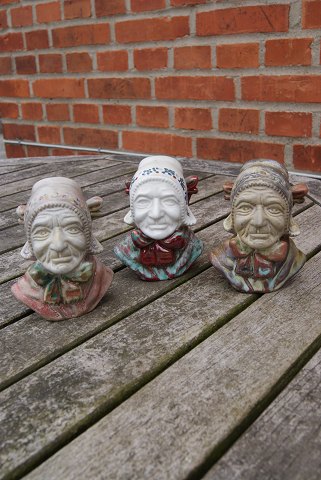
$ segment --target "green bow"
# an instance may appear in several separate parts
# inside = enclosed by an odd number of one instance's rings
[[[67,304],[79,301],[83,299],[83,295],[82,288],[80,284],[89,281],[93,274],[93,262],[84,262],[75,270],[68,275],[54,275],[47,271],[39,261],[37,261],[28,268],[28,273],[36,283],[44,288],[44,302],[52,304],[66,303]]]

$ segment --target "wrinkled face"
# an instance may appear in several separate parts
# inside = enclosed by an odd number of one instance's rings
[[[76,213],[67,208],[59,208],[49,208],[42,211],[37,215],[33,223],[31,233],[31,241],[34,254],[37,259],[43,264],[44,268],[53,274],[68,274],[78,267],[85,255],[87,249],[86,240],[82,224]]]
[[[180,226],[182,221],[179,200],[177,194],[171,185],[160,181],[146,182],[138,188],[133,205],[133,215],[136,226],[147,236],[156,240],[161,240],[166,238],[175,232]]]
[[[286,203],[282,196],[272,189],[262,186],[251,187],[241,192],[236,198],[233,208],[233,222],[234,228],[240,240],[251,248],[258,250],[264,250],[273,246],[282,236],[286,232],[288,220],[288,208]]]

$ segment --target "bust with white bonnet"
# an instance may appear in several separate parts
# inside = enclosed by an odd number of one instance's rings
[[[196,192],[197,177],[193,177],[187,185],[181,164],[175,158],[164,156],[150,156],[141,161],[129,187],[130,209],[124,219],[125,222],[136,227],[115,249],[115,253],[120,260],[132,269],[144,280],[161,280],[175,277],[184,273],[201,253],[202,249],[202,244],[189,227],[195,224],[196,220],[188,204],[191,193]]]
[[[24,258],[37,260],[28,269],[25,275],[12,287],[12,291],[18,299],[47,319],[58,320],[79,316],[93,309],[104,295],[112,281],[113,273],[111,269],[103,265],[93,255],[102,251],[102,246],[92,233],[91,213],[101,207],[102,199],[98,196],[86,201],[79,186],[74,180],[63,177],[53,177],[38,181],[33,187],[30,198],[27,204],[18,207],[17,212],[25,227],[27,241],[22,249],[21,254]]]

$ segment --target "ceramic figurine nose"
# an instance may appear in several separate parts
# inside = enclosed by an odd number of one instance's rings
[[[60,227],[56,227],[53,229],[51,245],[50,248],[53,250],[57,252],[60,252],[64,250],[65,246],[65,240],[63,232],[61,228]]]
[[[253,214],[252,221],[252,225],[259,227],[263,225],[265,222],[265,218],[264,211],[262,205],[257,205]]]
[[[155,220],[161,217],[162,215],[162,210],[161,206],[160,201],[158,198],[154,198],[152,204],[151,209],[149,215],[151,218]]]

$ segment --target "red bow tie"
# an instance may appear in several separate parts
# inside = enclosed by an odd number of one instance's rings
[[[277,267],[276,263],[283,262],[287,256],[288,248],[288,243],[285,241],[280,241],[274,249],[264,254],[251,249],[245,245],[241,244],[237,237],[235,237],[230,240],[230,248],[236,260],[236,265],[235,272],[243,277],[264,278],[273,278],[277,272]]]
[[[175,251],[184,248],[188,242],[188,229],[176,230],[172,235],[162,240],[156,240],[146,237],[141,230],[137,229],[132,231],[131,235],[133,243],[136,247],[140,249],[140,255],[139,259],[140,263],[146,266],[164,266],[172,264],[175,260]]]

